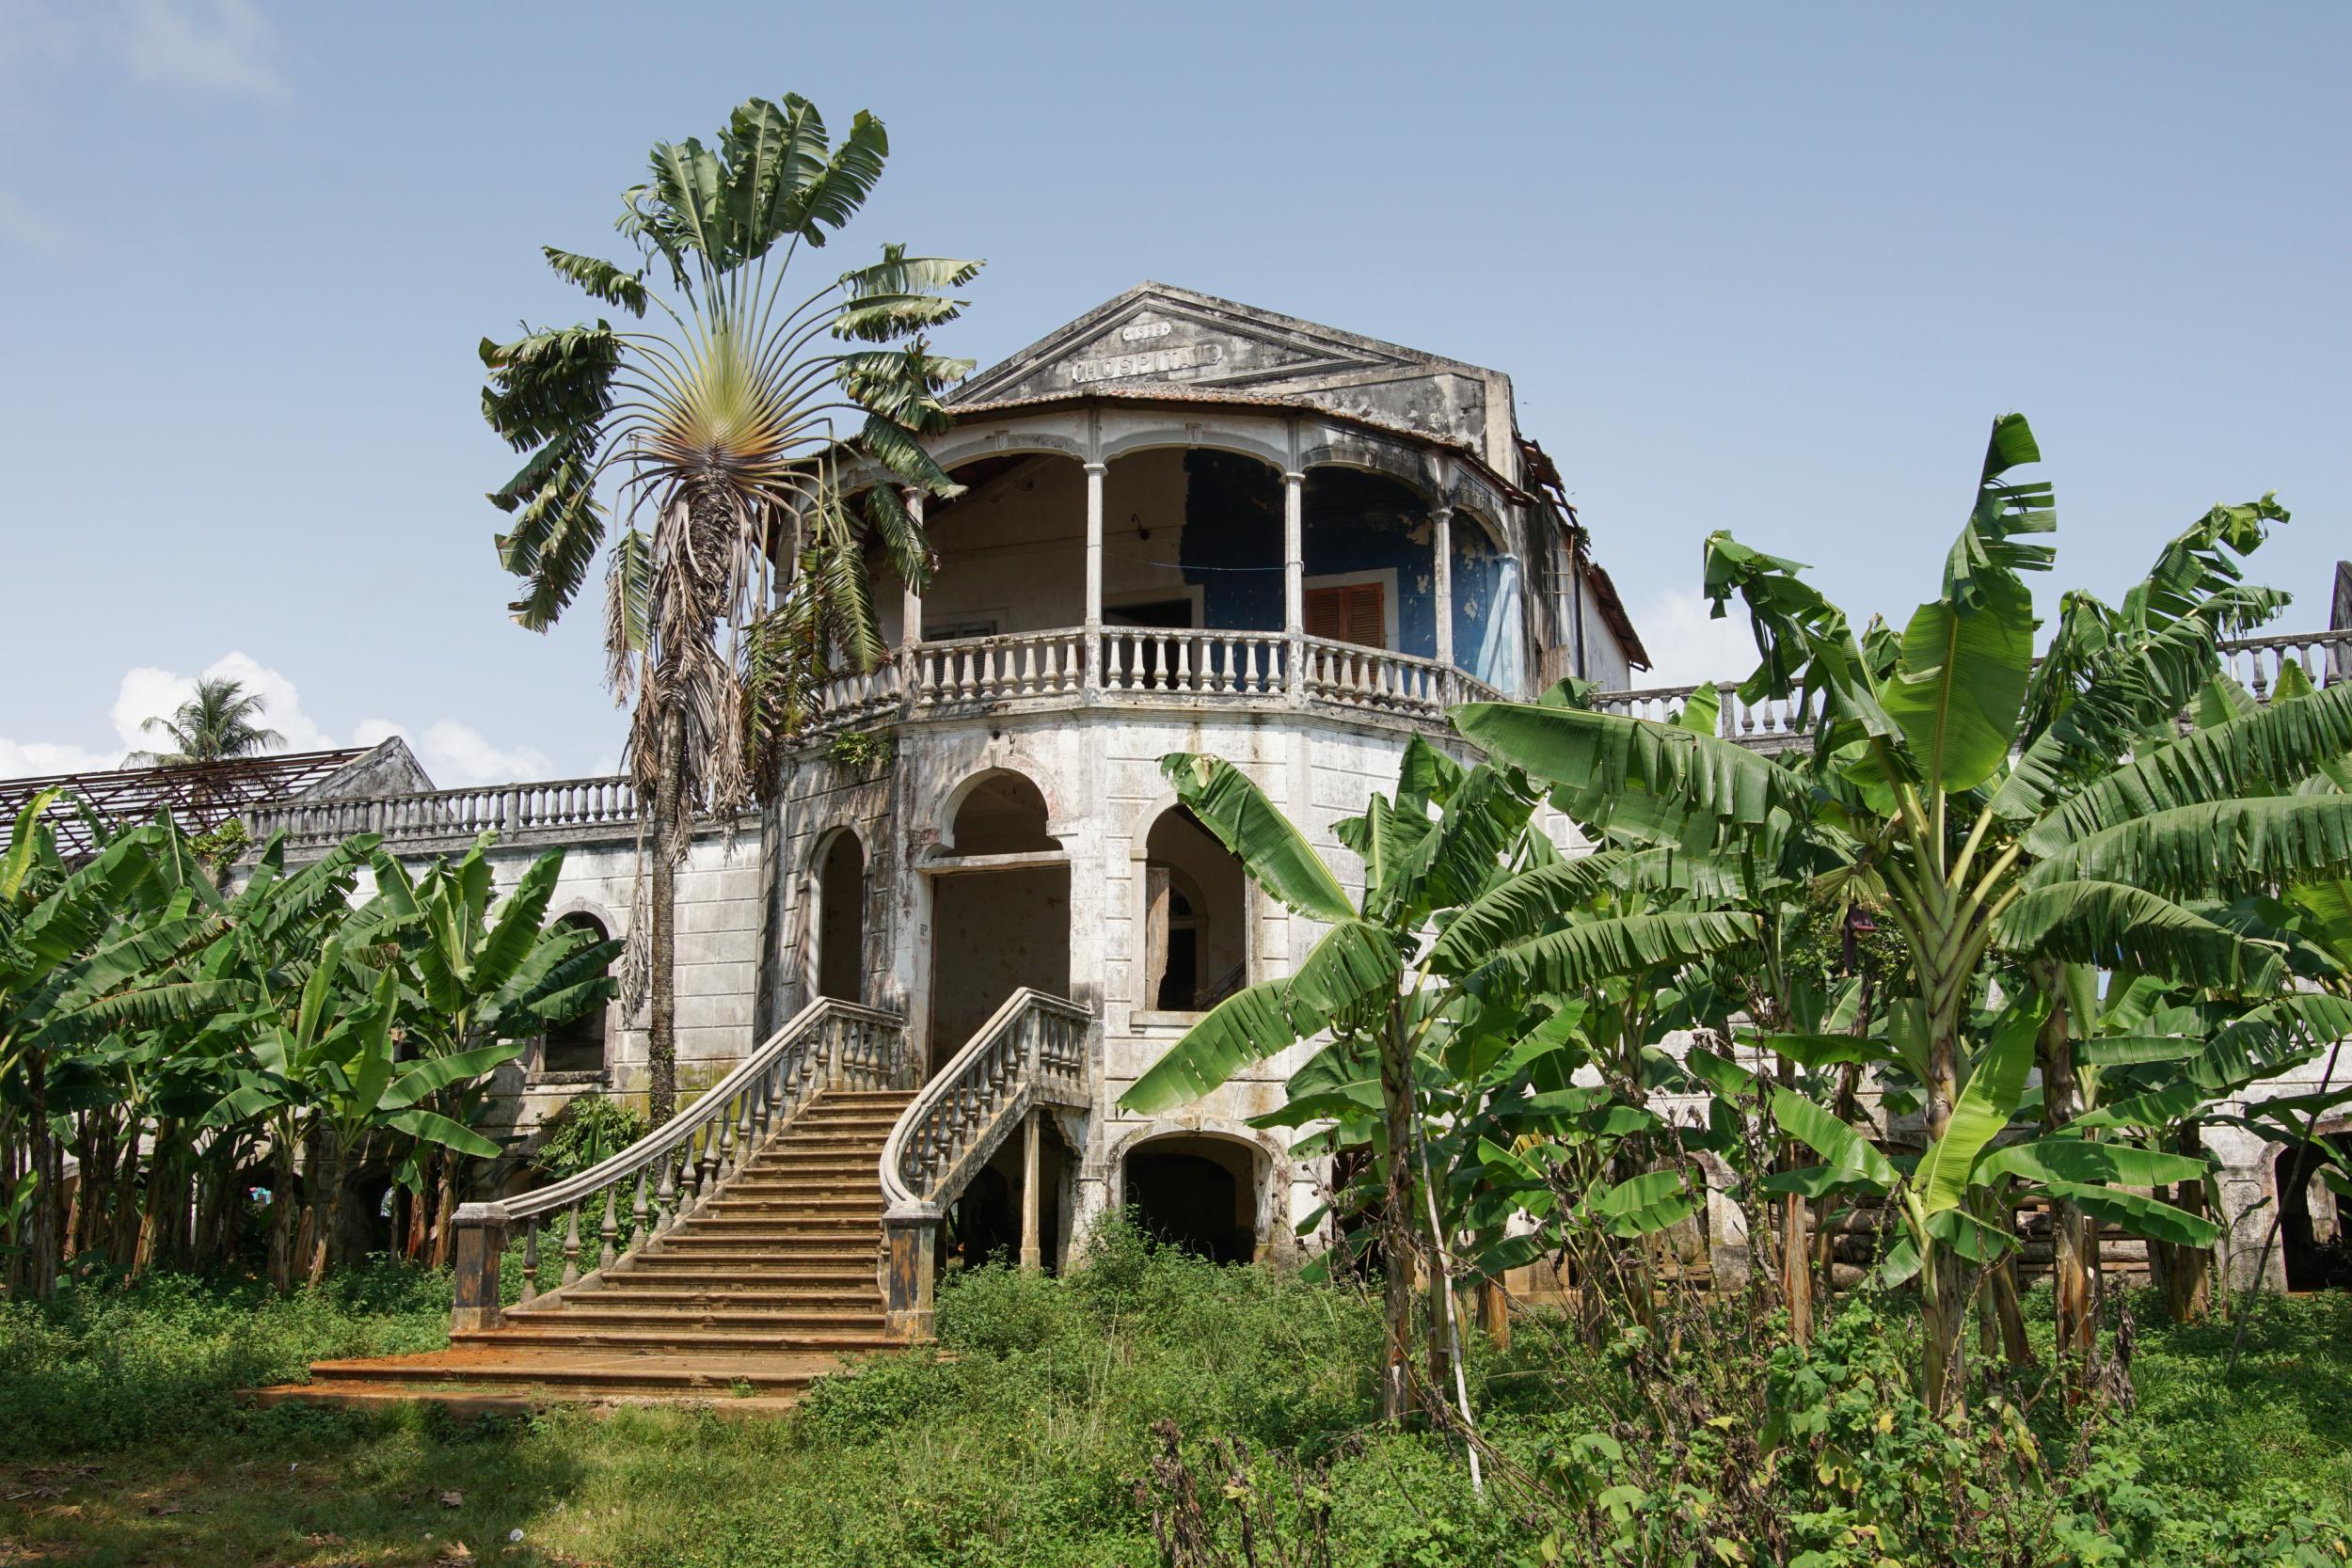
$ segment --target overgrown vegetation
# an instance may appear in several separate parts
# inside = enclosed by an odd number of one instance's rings
[[[53,789],[24,804],[0,858],[0,1280],[11,1294],[48,1295],[63,1272],[135,1275],[151,1268],[218,1271],[259,1259],[280,1291],[369,1249],[369,1201],[389,1185],[392,1243],[441,1261],[470,1162],[500,1152],[481,1130],[491,1075],[548,1027],[604,1001],[616,945],[544,919],[564,859],[559,850],[531,863],[499,900],[485,837],[465,856],[413,876],[371,835],[355,836],[290,869],[282,837],[264,846],[240,885],[226,891],[171,815],[126,830],[91,820],[92,850],[72,862],[60,853],[50,813],[79,809]],[[362,872],[374,883],[364,902],[353,898]]]
[[[289,1298],[167,1277],[0,1307],[0,1546],[88,1562],[419,1564],[478,1561],[646,1568],[1087,1565],[1183,1563],[1381,1565],[1732,1562],[2343,1563],[2352,1485],[2352,1298],[2287,1301],[2263,1322],[2235,1377],[2220,1330],[2146,1325],[2132,1367],[2139,1402],[2075,1433],[2054,1383],[1981,1384],[1970,1423],[1935,1422],[1907,1387],[1916,1319],[1899,1297],[1829,1309],[1812,1343],[1720,1332],[1736,1301],[1676,1314],[1691,1353],[1669,1359],[1639,1331],[1571,1354],[1566,1322],[1525,1315],[1508,1352],[1475,1348],[1466,1370],[1502,1474],[1480,1499],[1446,1435],[1378,1420],[1378,1305],[1360,1289],[1198,1261],[1114,1227],[1066,1281],[983,1267],[942,1289],[938,1350],[886,1357],[824,1384],[783,1421],[727,1419],[723,1399],[707,1407],[464,1422],[413,1409],[375,1415],[242,1409],[232,1390],[293,1375],[310,1356],[417,1348],[441,1334],[447,1290],[431,1273],[395,1264],[345,1272]],[[2039,1343],[2051,1334],[2046,1291],[2026,1304]]]

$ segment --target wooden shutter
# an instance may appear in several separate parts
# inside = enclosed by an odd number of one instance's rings
[[[1385,648],[1385,588],[1381,582],[1332,586],[1308,590],[1303,597],[1304,629],[1309,636],[1334,641],[1343,641],[1372,648]]]

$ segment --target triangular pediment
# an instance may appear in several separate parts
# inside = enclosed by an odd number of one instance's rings
[[[964,382],[953,396],[957,404],[1011,402],[1103,390],[1137,391],[1169,388],[1275,396],[1304,394],[1358,377],[1455,371],[1478,375],[1475,369],[1361,336],[1157,283],[1145,282]]]

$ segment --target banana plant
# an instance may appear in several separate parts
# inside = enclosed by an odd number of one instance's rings
[[[290,1214],[296,1150],[308,1148],[311,1162],[307,1275],[313,1284],[323,1275],[345,1196],[343,1176],[350,1158],[370,1134],[387,1131],[475,1158],[495,1158],[499,1147],[476,1132],[423,1105],[426,1099],[460,1081],[486,1073],[521,1053],[519,1044],[494,1045],[402,1062],[398,1059],[394,1033],[402,1017],[400,974],[392,969],[373,970],[350,957],[341,933],[327,936],[295,990],[272,997],[267,1011],[254,1015],[248,1064],[235,1073],[236,1085],[202,1118],[211,1127],[260,1120],[270,1127],[279,1182],[273,1212]]]
[[[1417,1180],[1417,1075],[1469,1006],[1518,1007],[1527,996],[1573,994],[1609,977],[1692,961],[1753,937],[1754,917],[1724,911],[1645,912],[1613,920],[1563,924],[1554,914],[1603,885],[1613,862],[1563,860],[1539,831],[1530,831],[1537,792],[1516,768],[1461,765],[1418,736],[1407,746],[1394,795],[1375,795],[1363,816],[1339,826],[1339,837],[1363,863],[1362,894],[1353,898],[1319,853],[1240,768],[1208,755],[1173,753],[1161,764],[1182,800],[1270,896],[1326,929],[1293,974],[1248,986],[1206,1013],[1120,1100],[1131,1114],[1152,1115],[1203,1096],[1244,1067],[1327,1034],[1376,1085],[1380,1119],[1372,1152],[1378,1181],[1385,1334],[1383,1411],[1393,1419],[1406,1409],[1412,1307],[1408,1261],[1418,1226],[1436,1261],[1433,1277],[1451,1274],[1451,1243],[1434,1197],[1447,1183],[1438,1173]]]
[[[1996,1041],[1964,1038],[1969,1003],[1993,964],[2078,964],[2174,976],[2240,999],[2277,995],[2290,978],[2283,945],[2210,917],[2200,902],[2352,866],[2352,798],[2280,793],[2352,750],[2352,686],[2245,713],[2183,736],[2174,722],[2218,671],[2217,640],[2274,613],[2284,596],[2243,585],[2237,561],[2287,515],[2272,499],[2214,510],[2169,545],[2119,613],[2073,598],[2061,658],[2038,672],[2032,657],[2037,621],[2026,577],[2054,563],[2051,486],[2011,476],[2041,454],[2022,415],[1994,420],[1966,522],[1946,559],[1941,590],[1897,632],[1874,623],[1863,630],[1801,578],[1802,567],[1714,534],[1706,544],[1706,586],[1719,615],[1736,595],[1747,610],[1760,658],[1741,695],[1796,701],[1810,719],[1814,746],[1801,766],[1788,768],[1706,735],[1625,716],[1501,703],[1457,709],[1456,726],[1492,758],[1579,795],[1613,794],[1677,830],[1689,849],[1717,853],[1785,813],[1788,828],[1838,863],[1815,887],[1868,900],[1902,935],[1913,991],[1901,1004],[1922,1046],[1927,1135],[1946,1148],[1972,1061],[1995,1087],[2009,1076]],[[1916,1234],[1931,1311],[1925,1382],[1937,1404],[1955,1399],[1963,1231],[1945,1220]]]
[[[623,946],[580,927],[544,923],[565,858],[562,849],[546,853],[525,868],[503,901],[498,903],[486,834],[455,863],[437,860],[416,879],[391,856],[378,851],[373,860],[376,895],[352,920],[351,940],[396,946],[404,974],[402,1028],[411,1050],[423,1057],[470,1060],[485,1045],[528,1041],[611,999],[616,989],[609,969]],[[404,1183],[419,1206],[411,1237],[421,1245],[428,1213],[434,1262],[444,1261],[465,1167],[426,1147],[405,1164]],[[486,1071],[456,1074],[434,1092],[432,1109],[460,1125],[473,1125],[485,1109],[491,1081]]]

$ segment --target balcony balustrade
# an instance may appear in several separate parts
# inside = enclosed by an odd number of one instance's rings
[[[862,724],[983,711],[1096,705],[1146,707],[1299,709],[1441,724],[1450,706],[1502,696],[1473,677],[1435,661],[1343,642],[1256,631],[1106,626],[1090,651],[1085,630],[1069,628],[919,643],[868,672],[845,673],[824,684],[803,735],[812,739]],[[609,776],[261,807],[248,818],[256,842],[283,831],[289,850],[314,851],[354,834],[373,832],[400,843],[460,845],[487,831],[507,841],[568,842],[603,833],[622,838],[635,831],[638,801],[628,779]],[[2352,629],[2239,638],[2221,643],[2222,669],[2259,701],[2269,701],[2287,664],[2296,665],[2315,689],[2352,679]],[[1732,683],[1720,683],[1719,736],[1765,752],[1804,744],[1819,713],[1819,698],[1743,702]],[[1661,721],[1675,721],[1696,686],[1672,686],[1598,694],[1600,709]]]
[[[930,716],[966,709],[1066,705],[1304,706],[1442,723],[1447,708],[1464,701],[1497,700],[1499,693],[1472,677],[1432,660],[1348,643],[1266,631],[1104,626],[1089,647],[1085,628],[1062,628],[917,643],[869,673],[843,675],[825,686],[806,733],[816,736],[870,721]]]

